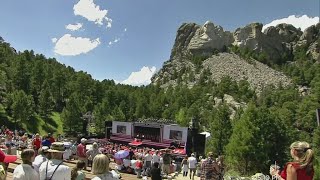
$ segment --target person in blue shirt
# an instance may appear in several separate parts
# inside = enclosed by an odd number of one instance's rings
[[[46,146],[50,147],[51,145],[50,137],[48,136],[46,136],[42,142],[42,146]]]

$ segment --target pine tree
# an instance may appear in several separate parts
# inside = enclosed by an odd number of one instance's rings
[[[39,111],[40,115],[46,118],[49,117],[52,110],[52,97],[50,93],[49,88],[47,81],[45,81],[42,86],[42,89],[40,93],[39,100]]]

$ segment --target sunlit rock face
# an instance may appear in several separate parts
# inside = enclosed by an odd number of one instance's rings
[[[234,40],[231,32],[227,31],[224,31],[224,30],[221,26],[215,25],[212,22],[208,21],[200,28],[198,28],[190,42],[188,46],[188,49],[192,54],[197,55],[212,55],[215,50],[222,51],[226,50],[226,46],[227,48]]]

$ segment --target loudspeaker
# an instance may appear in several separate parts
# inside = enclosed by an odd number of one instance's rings
[[[105,121],[105,127],[111,127],[112,129],[112,121]]]
[[[110,139],[112,132],[112,127],[106,127],[106,138],[109,139]]]
[[[186,153],[189,157],[191,155],[192,151],[192,137],[191,130],[188,129],[188,132],[186,146]]]
[[[197,156],[201,155],[204,156],[205,154],[205,148],[206,140],[206,136],[202,134],[196,134],[194,140],[194,151],[196,152]]]

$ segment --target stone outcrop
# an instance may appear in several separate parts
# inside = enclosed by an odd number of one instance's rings
[[[294,50],[298,47],[304,46],[307,47],[307,55],[311,56],[311,57],[319,62],[320,62],[320,23],[316,24],[318,25],[313,25],[309,27],[304,31],[299,40],[295,45],[294,48]]]
[[[213,54],[213,50],[217,50],[221,51],[230,45],[234,41],[233,37],[231,33],[227,31],[224,31],[222,27],[214,25],[212,22],[207,21],[202,27],[197,29],[189,44],[187,49],[194,55],[198,55],[203,56],[211,55]]]
[[[280,84],[286,86],[291,84],[291,80],[283,74],[253,59],[244,59],[235,54],[229,53],[219,53],[217,56],[217,52],[224,52],[228,46],[233,45],[248,49],[257,53],[264,53],[270,61],[276,62],[284,57],[293,57],[295,51],[300,47],[306,47],[308,56],[320,62],[320,23],[308,28],[303,32],[291,25],[287,24],[280,24],[274,27],[269,27],[262,32],[262,23],[252,23],[237,29],[233,32],[226,31],[220,26],[214,24],[208,21],[202,26],[192,23],[184,23],[179,27],[171,54],[170,59],[164,63],[163,68],[151,78],[153,83],[159,83],[164,89],[170,85],[175,86],[179,80],[191,87],[200,79],[200,76],[204,69],[209,69],[212,74],[210,78],[218,83],[223,76],[229,76],[236,81],[247,80],[250,84],[251,88],[256,90],[258,93],[265,87],[270,85],[277,86]],[[192,62],[194,57],[200,57],[204,58],[201,62],[201,70]],[[179,78],[176,77],[178,72]]]
[[[235,115],[236,115],[236,111],[240,109],[240,108],[245,109],[247,108],[247,104],[243,102],[239,102],[235,101],[235,100],[231,95],[225,94],[224,95],[223,99],[217,98],[219,97],[215,97],[213,98],[214,102],[215,105],[213,106],[216,107],[216,108],[223,103],[227,104],[231,113],[230,114],[230,119],[234,119]]]
[[[232,79],[236,81],[247,80],[249,83],[252,89],[256,89],[257,92],[261,92],[263,88],[271,85],[276,87],[280,84],[284,86],[287,86],[291,84],[291,80],[282,73],[275,70],[264,64],[257,61],[254,61],[251,63],[241,58],[237,54],[223,53],[218,54],[220,55],[215,55],[209,58],[203,62],[204,68],[208,68],[212,74],[212,78],[215,82],[219,82],[224,76],[228,76],[232,78]]]
[[[191,40],[194,36],[196,32],[200,27],[200,26],[194,23],[185,23],[181,25],[178,30],[177,33],[174,45],[172,50],[171,53],[170,59],[174,58],[176,56],[182,56],[187,54],[188,52],[188,45],[189,45]]]

